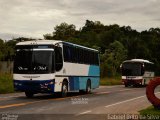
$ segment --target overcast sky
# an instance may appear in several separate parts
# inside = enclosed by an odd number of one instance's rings
[[[76,25],[77,30],[84,25],[86,19],[94,21],[101,21],[104,25],[117,24],[121,26],[125,25],[126,26],[130,26],[134,29],[139,30],[137,31],[147,30],[152,27],[160,27],[160,0],[0,0],[0,38],[5,39],[10,39],[18,37],[26,37],[39,38],[43,38],[43,34],[49,33],[53,32],[55,26],[63,22],[67,22],[68,24],[72,24]]]

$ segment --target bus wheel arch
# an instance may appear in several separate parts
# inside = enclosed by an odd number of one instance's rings
[[[155,88],[160,85],[160,77],[156,78],[150,81],[146,88],[146,95],[148,99],[153,105],[155,107],[159,109],[160,109],[160,98],[156,97],[154,93]]]
[[[66,97],[67,96],[68,88],[68,80],[66,79],[64,79],[62,83],[61,93],[61,97]]]

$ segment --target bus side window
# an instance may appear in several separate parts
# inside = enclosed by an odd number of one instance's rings
[[[61,70],[63,65],[62,54],[62,48],[60,47],[55,46],[55,67],[56,71],[57,71]]]
[[[55,53],[54,55],[55,52],[53,50],[52,57],[52,70],[53,74],[55,71]]]

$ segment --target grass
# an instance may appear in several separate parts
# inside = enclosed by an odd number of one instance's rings
[[[139,111],[141,115],[145,115],[149,114],[154,115],[159,115],[160,117],[160,110],[155,108],[152,106],[151,106],[147,108],[140,111]]]
[[[144,119],[145,118],[147,120],[152,120],[152,119],[156,120],[160,120],[160,110],[155,108],[152,106],[151,106],[147,108],[140,111],[139,112],[141,117],[142,115]]]
[[[121,77],[119,76],[111,78],[108,77],[102,78],[100,80],[100,85],[121,85],[122,84]]]
[[[0,73],[0,94],[5,93],[9,93],[14,92],[13,85],[13,83],[12,74],[4,73]]]

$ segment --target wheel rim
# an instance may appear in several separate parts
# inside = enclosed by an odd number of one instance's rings
[[[62,88],[62,95],[63,97],[67,96],[67,90],[68,92],[67,88],[67,85],[65,83]]]
[[[87,92],[90,93],[91,92],[91,88],[89,83],[87,87]]]
[[[67,91],[67,86],[65,84],[63,87],[63,93],[66,93]]]

